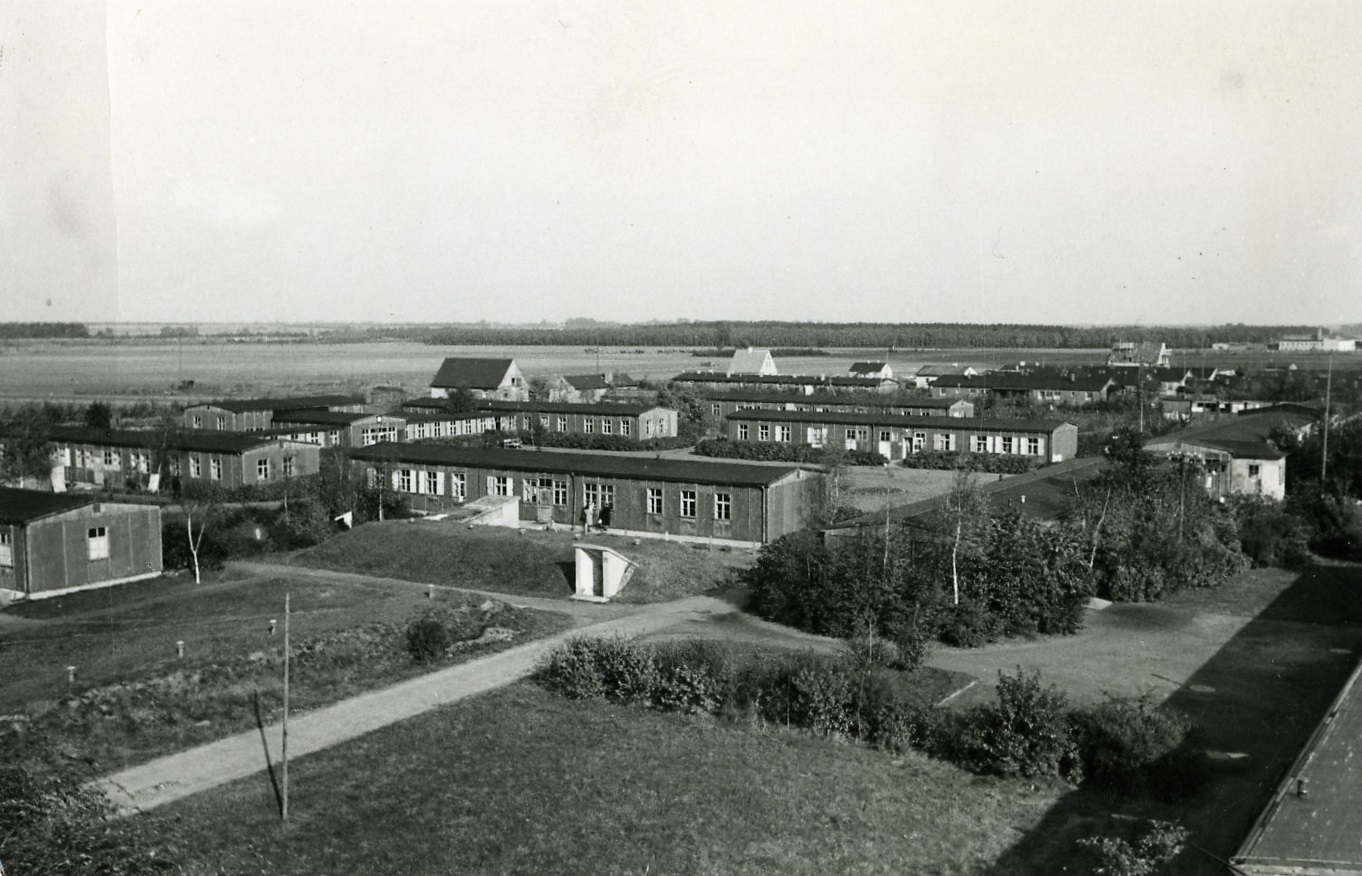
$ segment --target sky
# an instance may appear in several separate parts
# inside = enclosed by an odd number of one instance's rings
[[[451,0],[5,0],[0,24],[0,318],[122,321],[475,321],[726,319],[1191,324],[1231,322],[1329,324],[1362,320],[1362,5],[1353,0],[857,2],[691,0],[681,4]]]

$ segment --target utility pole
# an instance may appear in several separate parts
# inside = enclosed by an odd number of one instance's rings
[[[1320,488],[1322,492],[1325,488],[1325,481],[1327,470],[1327,462],[1330,416],[1332,366],[1332,354],[1328,359],[1328,367],[1326,379],[1326,394],[1324,415],[1321,463],[1321,479]]]
[[[282,739],[282,775],[281,820],[288,821],[289,790],[288,775],[288,730],[289,696],[290,650],[289,638],[290,622],[290,594],[286,592],[284,619],[284,669]]]

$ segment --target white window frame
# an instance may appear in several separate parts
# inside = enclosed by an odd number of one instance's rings
[[[105,526],[87,528],[87,561],[93,561],[109,559],[110,555],[109,537]]]
[[[787,424],[778,424],[775,428],[775,442],[788,443],[791,441],[791,426]]]
[[[13,537],[11,529],[0,530],[0,568],[14,568],[13,551]]]
[[[222,480],[223,466],[221,457],[213,456],[209,458],[210,480]]]
[[[466,473],[462,472],[449,472],[450,494],[452,498],[462,501],[466,499],[467,495],[467,478]]]
[[[770,440],[770,425],[763,423],[758,425],[758,441],[766,442]]]
[[[1030,437],[1026,439],[1027,441],[1027,451],[1028,455],[1040,455],[1040,439],[1037,437]]]
[[[620,435],[628,437],[632,435],[632,426],[631,421],[627,418],[622,418],[620,421]]]
[[[256,474],[257,480],[264,481],[269,480],[271,471],[270,461],[268,457],[263,457],[256,460]]]
[[[595,431],[595,420],[591,417],[583,417],[583,432],[586,434],[593,434]]]
[[[720,493],[716,492],[714,495],[714,519],[718,521],[730,521],[732,509],[732,495],[729,493]]]
[[[679,516],[686,519],[694,519],[696,516],[698,500],[696,490],[688,490],[684,489],[680,491],[679,502]]]
[[[661,515],[663,512],[663,507],[664,497],[662,488],[658,488],[648,487],[646,493],[647,509],[647,513],[651,515]]]
[[[424,486],[426,494],[439,495],[443,495],[443,480],[438,471],[426,471],[424,474]]]
[[[746,441],[749,439],[749,424],[745,423],[739,423],[737,426],[737,440]]]
[[[601,433],[605,435],[612,435],[614,431],[613,427],[614,425],[613,420],[608,417],[601,417]]]
[[[202,477],[202,469],[201,460],[197,455],[189,455],[189,477],[197,479]]]

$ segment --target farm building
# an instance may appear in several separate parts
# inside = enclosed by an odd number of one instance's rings
[[[256,431],[270,428],[275,414],[280,411],[315,410],[356,412],[363,410],[363,404],[346,396],[334,395],[312,396],[288,398],[267,398],[215,401],[186,407],[183,414],[183,424],[186,429],[195,429],[225,431]]]
[[[162,570],[160,508],[153,506],[95,501],[94,496],[7,488],[0,488],[0,604],[17,600],[38,599],[87,588],[109,586],[158,576]]]
[[[549,432],[612,435],[641,440],[676,437],[678,426],[677,411],[652,405],[617,403],[583,404],[545,402],[502,402],[488,401],[479,403],[479,412],[511,417],[512,428],[503,430],[528,434],[538,429]]]
[[[1167,367],[1170,363],[1170,352],[1163,342],[1139,342],[1119,341],[1113,343],[1108,355],[1107,364],[1112,367]]]
[[[937,378],[949,375],[956,376],[960,375],[969,376],[979,375],[979,371],[971,366],[962,366],[958,364],[928,364],[920,367],[910,378],[914,388],[921,389],[928,388]]]
[[[743,463],[720,463],[616,455],[401,444],[385,444],[350,452],[350,463],[361,468],[367,477],[406,495],[414,511],[434,514],[474,501],[500,498],[517,504],[520,521],[574,526],[582,524],[588,503],[596,510],[608,504],[613,510],[611,530],[627,535],[703,540],[752,545],[767,542],[799,529],[809,521],[822,490],[822,473],[796,467]]]
[[[276,429],[302,430],[303,434],[321,436],[323,441],[310,441],[329,447],[339,446],[346,447],[366,446],[383,441],[396,441],[404,438],[408,422],[401,415],[339,412],[319,410],[290,410],[275,412],[274,425]]]
[[[115,488],[151,488],[152,476],[159,474],[161,483],[188,481],[212,483],[225,488],[259,485],[284,478],[314,474],[319,470],[320,448],[312,443],[282,439],[270,434],[194,430],[166,433],[143,430],[108,430],[79,427],[54,427],[48,432],[67,484]]]
[[[870,362],[856,362],[851,365],[848,371],[848,376],[855,377],[889,380],[894,379],[893,368],[886,362]]]
[[[547,393],[547,402],[594,403],[601,401],[608,396],[635,390],[639,384],[634,378],[622,373],[605,372],[594,374],[558,376],[548,379]]]
[[[713,372],[685,372],[673,378],[673,382],[705,391],[741,389],[774,390],[785,390],[811,394],[815,392],[847,392],[851,391],[892,392],[899,389],[899,384],[893,380],[840,376],[804,375],[771,375],[739,374],[729,375]]]
[[[1048,462],[1059,462],[1076,456],[1078,428],[1073,424],[1057,420],[984,419],[949,417],[914,417],[891,414],[747,410],[728,415],[727,435],[730,440],[803,444],[815,446],[839,445],[851,450],[877,452],[891,460],[900,460],[916,452],[930,451],[1039,457]]]
[[[430,384],[430,398],[448,398],[460,390],[466,390],[478,399],[528,400],[528,384],[514,358],[447,357],[442,363]]]
[[[977,376],[947,375],[937,378],[930,386],[934,398],[995,398],[1002,401],[1013,401],[1026,404],[1072,406],[1106,400],[1116,384],[1106,376],[1084,377],[1075,375],[1025,374],[995,372]]]
[[[1319,422],[1313,415],[1278,411],[1273,413],[1251,412],[1220,419],[1208,424],[1165,435],[1146,442],[1145,449],[1154,454],[1176,460],[1194,459],[1203,466],[1205,473],[1204,487],[1216,498],[1229,495],[1262,495],[1281,500],[1285,495],[1286,471],[1285,454],[1272,443],[1271,437],[1278,429],[1289,429],[1301,435]]]
[[[743,390],[706,393],[711,415],[720,418],[740,410],[784,410],[893,413],[914,416],[948,416],[967,417],[975,415],[972,401],[961,399],[912,398],[904,399],[878,395],[857,397],[824,393],[806,395],[797,393]]]
[[[727,375],[775,375],[779,373],[773,358],[769,349],[756,349],[749,347],[745,349],[735,351],[727,369]]]

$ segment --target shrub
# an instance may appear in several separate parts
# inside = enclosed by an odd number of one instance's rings
[[[428,616],[412,622],[407,628],[406,635],[408,649],[416,663],[434,662],[444,656],[451,643],[449,631],[439,619]]]
[[[945,713],[927,706],[908,702],[888,691],[883,685],[872,685],[864,705],[864,736],[869,743],[884,750],[899,753],[909,750],[931,751]]]
[[[594,639],[574,638],[549,653],[536,672],[536,680],[547,689],[569,698],[582,699],[604,699],[604,687],[598,666],[594,657]]]
[[[1135,699],[1109,698],[1099,705],[1075,712],[1074,717],[1086,774],[1090,780],[1125,793],[1148,793],[1162,780],[1157,771],[1185,741],[1190,727],[1181,717],[1155,710],[1147,694]]]
[[[1079,840],[1078,844],[1089,851],[1097,859],[1094,871],[1097,876],[1154,876],[1170,863],[1181,850],[1188,834],[1184,828],[1168,822],[1150,821],[1134,842],[1120,837],[1091,837]]]
[[[651,703],[657,677],[657,668],[651,647],[621,637],[607,638],[579,638],[571,640],[552,652],[539,670],[538,678],[549,689],[574,698],[604,699],[616,703]]]
[[[1019,668],[1016,677],[1000,673],[997,691],[997,703],[976,707],[965,714],[953,747],[953,758],[973,771],[1004,776],[1053,777],[1075,782],[1081,775],[1082,764],[1066,710],[1066,697],[1052,687],[1042,688],[1038,672],[1028,676]]]
[[[652,700],[654,706],[663,710],[690,713],[719,713],[731,699],[734,693],[735,671],[730,653],[720,644],[704,640],[684,640],[659,644],[654,649],[656,674]]]
[[[921,451],[905,457],[900,464],[904,467],[912,469],[965,470],[983,473],[1018,474],[1029,472],[1044,465],[1044,458],[1019,455],[999,455],[964,453],[941,451]]]
[[[182,570],[193,571],[193,560],[189,545],[186,524],[178,521],[168,521],[162,524],[162,556],[163,568],[168,571]],[[202,570],[214,570],[222,568],[229,554],[216,527],[210,525],[203,533],[202,540],[199,546],[199,563]],[[200,533],[196,522],[195,534],[197,538]]]

